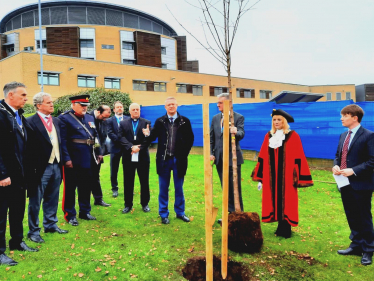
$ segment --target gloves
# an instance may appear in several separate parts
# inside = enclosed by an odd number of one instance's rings
[[[259,191],[262,189],[262,183],[260,182],[258,182],[258,186],[257,187]]]

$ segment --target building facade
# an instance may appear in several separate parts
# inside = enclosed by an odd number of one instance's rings
[[[14,80],[21,81],[27,85],[30,93],[39,92],[42,78],[44,85],[44,91],[51,93],[54,97],[74,93],[86,88],[103,87],[110,89],[119,89],[124,92],[128,92],[133,100],[143,105],[162,104],[167,96],[175,96],[181,104],[194,104],[206,102],[215,102],[215,96],[227,90],[227,77],[199,73],[199,61],[187,61],[186,37],[177,35],[173,28],[163,21],[144,12],[130,8],[106,3],[83,1],[52,1],[42,3],[41,17],[42,23],[42,33],[40,38],[37,3],[21,7],[7,14],[0,22],[0,85]],[[283,91],[289,91],[324,94],[323,100],[334,100],[355,99],[355,85],[335,85],[313,86],[274,82],[240,78],[232,78],[234,103],[263,102]],[[41,78],[39,51],[43,52],[44,74]]]

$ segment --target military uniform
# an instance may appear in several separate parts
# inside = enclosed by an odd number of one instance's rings
[[[69,161],[72,161],[73,168],[64,167],[64,189],[62,207],[64,213],[64,217],[67,222],[76,218],[75,201],[75,191],[78,187],[79,218],[85,218],[89,215],[91,210],[90,201],[91,186],[93,185],[93,173],[97,165],[94,154],[94,149],[97,155],[101,155],[101,148],[94,148],[95,144],[95,140],[98,136],[95,125],[94,118],[87,114],[80,117],[76,116],[73,109],[59,116],[61,123],[61,135],[62,159],[64,164]],[[90,135],[83,127],[84,125],[90,133]],[[77,119],[82,123],[80,124]]]

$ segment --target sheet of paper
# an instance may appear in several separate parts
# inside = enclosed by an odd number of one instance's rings
[[[138,161],[139,156],[139,152],[135,153],[133,153],[132,156],[131,161],[134,162],[138,162],[139,160]]]
[[[337,184],[339,189],[350,184],[348,177],[346,177],[342,175],[335,175],[333,174],[335,180]]]

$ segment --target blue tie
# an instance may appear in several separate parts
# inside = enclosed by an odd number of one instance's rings
[[[19,126],[22,126],[22,122],[21,118],[18,113],[18,111],[15,111],[16,119]]]
[[[175,118],[171,117],[169,119],[171,124],[173,124],[173,119]]]

